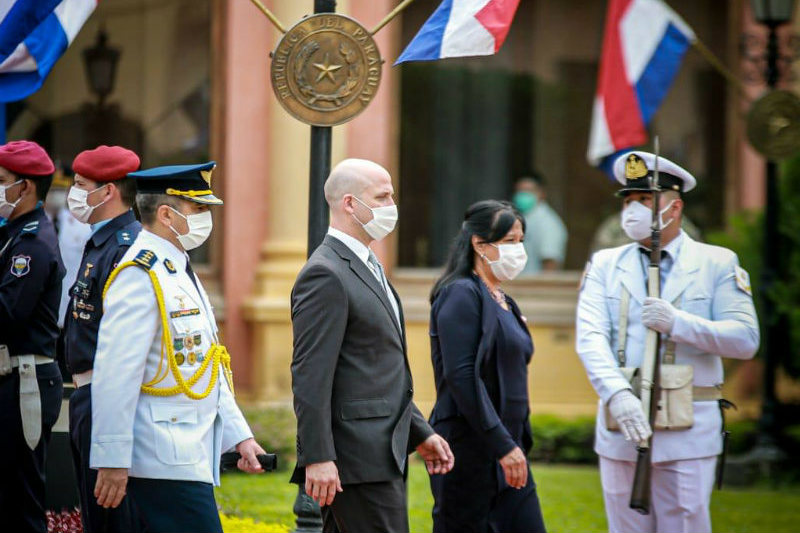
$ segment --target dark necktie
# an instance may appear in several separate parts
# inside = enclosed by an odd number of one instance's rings
[[[643,247],[639,247],[639,252],[643,255],[649,260],[651,252],[652,251],[648,249]],[[662,261],[666,258],[668,254],[666,250],[662,249],[660,255],[661,253],[661,259]]]
[[[661,249],[661,261],[659,262],[660,270],[660,284],[663,289],[668,274],[672,267],[672,263],[668,260],[669,256],[667,250]],[[647,279],[647,273],[650,261],[651,250],[643,247],[639,247],[639,251],[644,257],[643,269],[645,280]]]
[[[193,283],[198,293],[198,295],[202,295],[201,294],[195,275],[188,259],[187,257],[186,264],[186,269],[185,269],[187,274]]]

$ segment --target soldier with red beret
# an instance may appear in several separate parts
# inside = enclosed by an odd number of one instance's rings
[[[52,428],[60,412],[62,393],[62,374],[54,360],[59,329],[57,323],[62,281],[65,271],[58,248],[56,233],[42,206],[51,184],[54,166],[44,149],[32,141],[14,141],[0,146],[0,283],[0,429],[0,514],[5,530],[46,532],[45,508],[45,455]]]
[[[139,169],[140,159],[135,153],[123,147],[104,145],[79,153],[73,162],[74,182],[67,199],[69,210],[77,220],[91,225],[92,233],[85,247],[77,276],[70,290],[70,301],[64,318],[65,360],[76,388],[70,399],[70,438],[81,503],[83,530],[88,533],[106,531],[123,532],[137,530],[134,524],[135,516],[126,497],[118,508],[104,508],[98,505],[93,495],[98,471],[89,468],[89,459],[91,439],[91,382],[99,327],[102,316],[102,293],[109,275],[139,234],[142,226],[135,218],[132,208],[136,194],[136,183],[126,175]]]

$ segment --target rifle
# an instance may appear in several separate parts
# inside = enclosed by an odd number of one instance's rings
[[[648,416],[650,427],[654,428],[660,393],[660,352],[661,338],[657,331],[648,328],[645,341],[645,353],[641,368],[641,392],[640,397],[644,411]],[[661,241],[659,170],[659,139],[656,135],[654,142],[656,159],[653,174],[650,179],[650,189],[652,193],[652,206],[651,247],[647,281],[649,297],[660,298],[660,275]],[[629,507],[642,514],[649,514],[651,498],[652,454],[653,433],[648,439],[637,444],[637,460]]]

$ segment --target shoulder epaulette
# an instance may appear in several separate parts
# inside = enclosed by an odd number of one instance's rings
[[[38,219],[24,225],[21,231],[21,235],[30,235],[32,236],[37,234],[40,228]]]
[[[157,261],[157,257],[152,251],[148,250],[141,250],[133,260],[133,262],[140,266],[149,271]]]
[[[119,245],[131,245],[134,240],[132,235],[129,230],[123,229],[116,232],[116,238]]]

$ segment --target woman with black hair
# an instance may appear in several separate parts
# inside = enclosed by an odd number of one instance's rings
[[[431,475],[431,486],[435,501],[433,515],[434,533],[494,532],[499,533],[539,533],[545,530],[535,486],[526,458],[532,439],[528,416],[527,366],[533,354],[533,344],[524,318],[515,302],[501,290],[502,283],[514,278],[522,271],[527,259],[522,242],[526,228],[524,218],[509,202],[486,200],[469,206],[443,272],[431,293],[430,337],[437,396],[430,420],[435,430],[447,440],[455,456],[455,467],[448,475]]]

